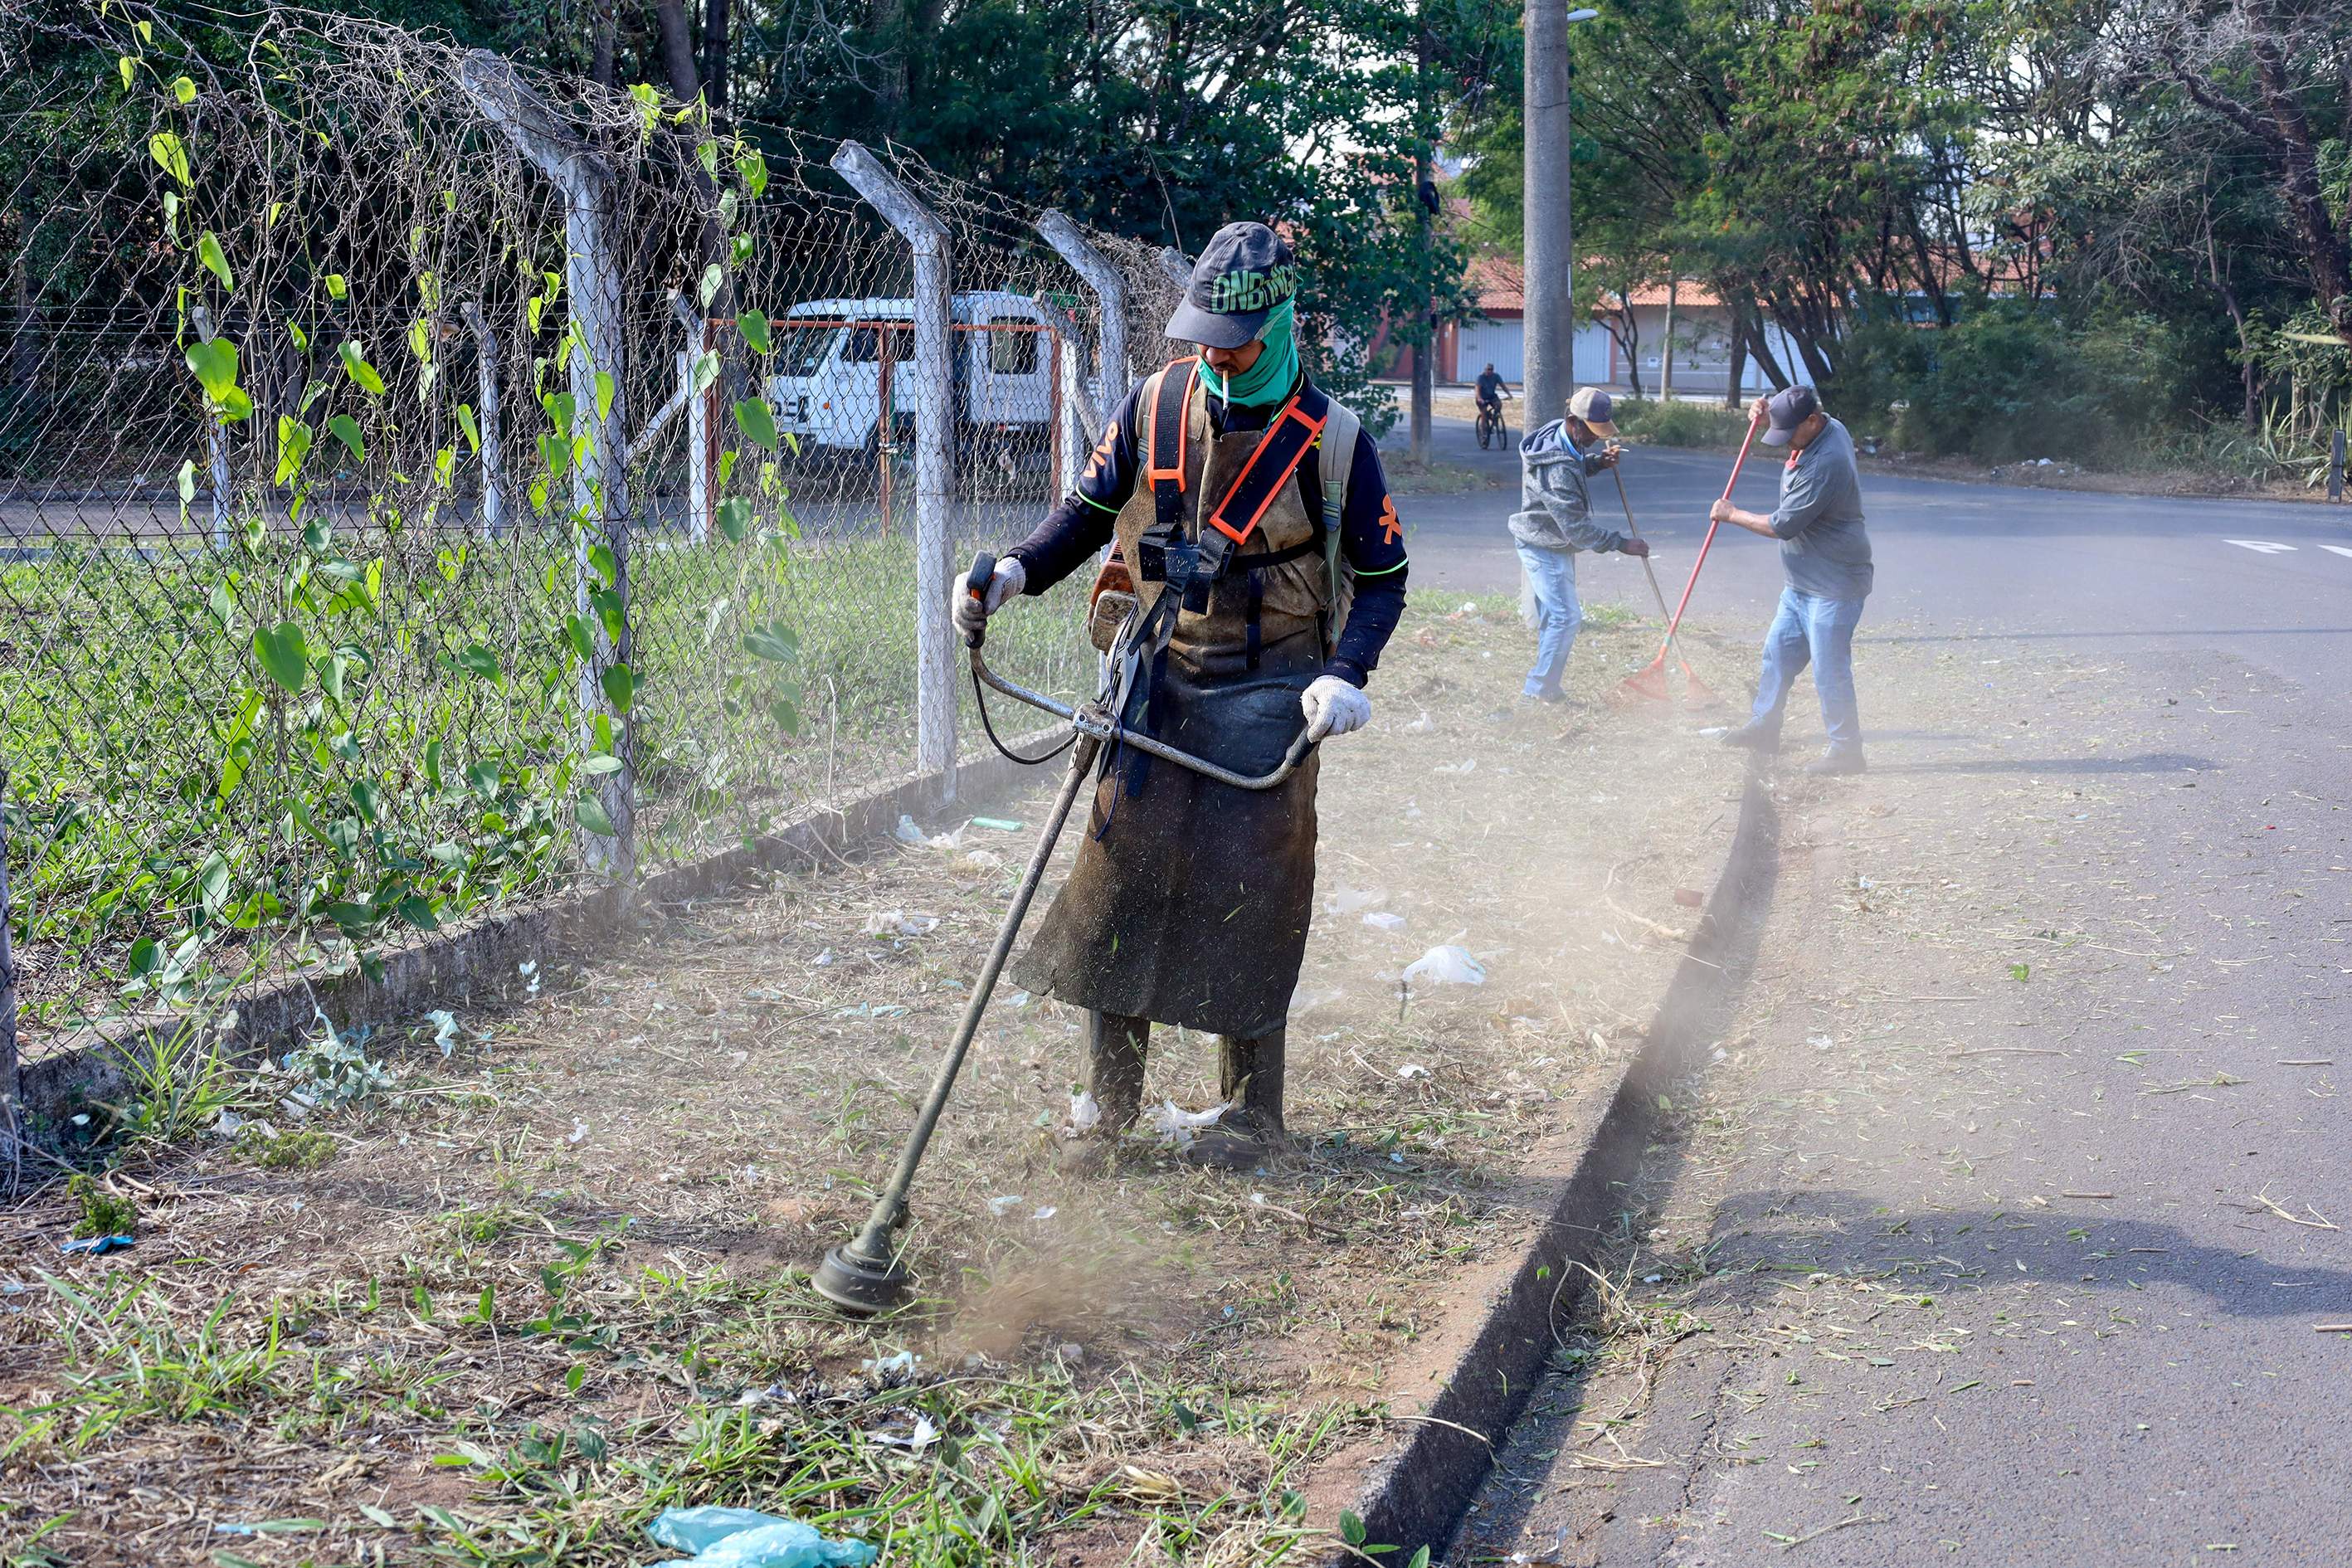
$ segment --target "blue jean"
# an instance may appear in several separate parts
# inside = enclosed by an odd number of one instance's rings
[[[1752,721],[1779,731],[1788,695],[1798,675],[1811,663],[1829,741],[1832,749],[1855,749],[1862,743],[1850,647],[1865,603],[1864,599],[1832,599],[1785,587],[1775,617],[1764,638],[1759,681],[1752,710]]]
[[[1524,686],[1524,694],[1532,697],[1558,696],[1582,617],[1576,588],[1573,552],[1549,550],[1519,542],[1516,545],[1533,589],[1537,611],[1538,656]]]

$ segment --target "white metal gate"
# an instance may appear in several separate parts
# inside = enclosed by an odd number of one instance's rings
[[[1507,382],[1517,384],[1524,381],[1523,321],[1517,320],[1469,321],[1460,326],[1455,373],[1464,383],[1474,382],[1489,362]]]

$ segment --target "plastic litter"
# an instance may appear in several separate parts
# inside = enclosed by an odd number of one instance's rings
[[[63,1254],[99,1256],[135,1246],[135,1237],[126,1233],[109,1236],[81,1238],[61,1244],[60,1250]]]
[[[807,1524],[750,1510],[716,1507],[667,1509],[650,1526],[649,1534],[658,1545],[690,1554],[675,1562],[691,1563],[698,1568],[867,1568],[878,1557],[878,1548],[859,1540],[830,1540]]]
[[[1100,1124],[1102,1113],[1098,1103],[1089,1091],[1082,1090],[1072,1095],[1070,1102],[1069,1125],[1071,1135],[1082,1136],[1093,1131]]]
[[[446,1060],[451,1057],[459,1034],[459,1030],[453,1014],[448,1010],[436,1009],[427,1012],[425,1016],[435,1026],[436,1031],[433,1041]]]
[[[1404,916],[1390,911],[1371,911],[1362,916],[1362,923],[1369,927],[1386,931],[1395,931],[1402,929],[1407,922]]]
[[[940,922],[939,917],[890,910],[869,915],[862,926],[863,934],[871,937],[924,935],[936,929]]]
[[[1152,1114],[1154,1130],[1165,1143],[1181,1151],[1192,1143],[1201,1131],[1215,1124],[1231,1107],[1230,1103],[1222,1103],[1197,1112],[1185,1110],[1171,1100],[1165,1101]]]
[[[1475,757],[1469,757],[1454,763],[1439,764],[1433,771],[1440,773],[1466,775],[1475,771],[1477,764]]]
[[[911,847],[951,850],[961,847],[964,828],[961,826],[950,833],[934,836],[926,836],[908,815],[901,814],[891,836],[898,841]]]
[[[938,1440],[938,1429],[929,1418],[919,1415],[912,1417],[911,1424],[906,1424],[903,1418],[868,1434],[872,1440],[878,1445],[904,1447],[918,1453]]]
[[[1398,1069],[1398,1079],[1408,1082],[1417,1079],[1428,1078],[1432,1076],[1432,1070],[1424,1066],[1413,1063],[1406,1063]]]
[[[1324,900],[1327,912],[1339,916],[1344,916],[1376,908],[1386,901],[1388,895],[1384,889],[1356,889],[1341,886]]]
[[[1454,943],[1429,948],[1420,959],[1406,966],[1400,979],[1409,987],[1418,979],[1434,984],[1484,985],[1487,978],[1486,969],[1466,950]]]
[[[986,1199],[986,1205],[992,1217],[1002,1218],[1024,1201],[1021,1194],[1006,1194]]]
[[[989,817],[973,817],[970,826],[1006,832],[1017,832],[1022,830],[1024,825],[1020,821]]]

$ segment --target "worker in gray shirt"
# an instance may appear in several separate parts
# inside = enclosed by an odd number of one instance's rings
[[[1529,621],[1538,635],[1538,656],[1523,687],[1523,701],[1557,704],[1564,700],[1561,685],[1582,616],[1576,584],[1574,557],[1580,551],[1615,551],[1637,556],[1648,554],[1647,542],[1596,523],[1591,518],[1587,479],[1614,467],[1620,458],[1611,397],[1601,389],[1582,386],[1568,401],[1565,416],[1528,435],[1521,443],[1522,505],[1507,521],[1522,566]]]
[[[1764,641],[1760,678],[1749,721],[1723,736],[1725,743],[1762,752],[1777,752],[1786,700],[1796,678],[1811,662],[1829,742],[1825,753],[1807,766],[1814,773],[1859,773],[1864,767],[1851,654],[1852,640],[1873,582],[1872,552],[1864,524],[1853,441],[1843,424],[1822,412],[1813,387],[1798,385],[1756,401],[1750,423],[1764,424],[1763,445],[1789,447],[1779,505],[1768,517],[1718,500],[1710,510],[1713,521],[1727,522],[1780,542],[1785,584],[1777,614]]]

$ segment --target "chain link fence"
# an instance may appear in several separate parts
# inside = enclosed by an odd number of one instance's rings
[[[950,769],[971,702],[944,614],[956,562],[1019,535],[1076,477],[1109,410],[1152,357],[1173,291],[1162,254],[1013,207],[909,158],[757,126],[720,127],[645,89],[614,94],[383,25],[287,9],[238,19],[60,0],[0,4],[0,852],[23,1055],[36,1057],[83,1025],[226,1003],[246,987],[366,966],[389,945],[596,877],[625,880],[751,839],[817,803],[910,771]],[[1034,685],[1071,692],[1092,677],[1076,610],[1010,618],[1000,657]]]

